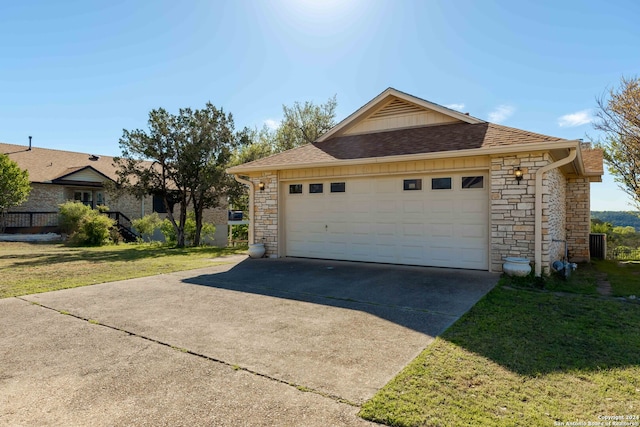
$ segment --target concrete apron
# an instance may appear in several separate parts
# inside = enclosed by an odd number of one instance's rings
[[[484,272],[391,266],[371,264],[286,259],[282,260],[250,260],[198,270],[103,284],[0,301],[2,360],[0,374],[0,423],[81,424],[89,420],[96,424],[184,424],[194,423],[265,425],[357,425],[365,422],[355,417],[359,405],[377,391],[494,285],[498,276]]]

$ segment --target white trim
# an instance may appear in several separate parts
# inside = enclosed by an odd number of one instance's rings
[[[484,123],[485,121],[476,118],[436,104],[430,102],[402,92],[390,87],[350,115],[320,137],[315,142],[321,142],[333,136],[358,120],[364,117],[388,98],[395,97],[422,107],[426,109],[432,110],[467,123],[473,124]]]
[[[326,167],[335,167],[356,165],[378,163],[385,163],[409,161],[450,158],[466,157],[512,153],[539,151],[547,151],[568,148],[575,148],[581,142],[578,140],[568,140],[562,142],[525,144],[475,149],[471,149],[403,155],[376,157],[342,160],[336,160],[321,162],[298,164],[263,166],[256,166],[242,167],[242,165],[237,166],[227,169],[227,173],[231,174],[281,170],[302,169]]]

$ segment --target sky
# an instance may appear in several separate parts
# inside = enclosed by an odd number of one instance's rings
[[[617,0],[606,1],[374,0],[188,0],[0,1],[0,142],[26,145],[31,134],[34,146],[107,155],[121,154],[118,142],[124,130],[146,129],[149,111],[162,107],[175,114],[182,107],[203,108],[208,101],[233,114],[236,129],[277,125],[282,117],[282,106],[308,101],[320,104],[337,94],[337,121],[342,120],[388,87],[504,125],[568,139],[597,139],[600,135],[592,127],[597,99],[619,84],[620,78],[640,76],[640,2]],[[632,210],[632,202],[607,173],[601,183],[592,183],[591,210]]]

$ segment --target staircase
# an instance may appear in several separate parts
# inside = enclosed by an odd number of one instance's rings
[[[131,220],[127,216],[120,212],[114,212],[108,211],[103,213],[110,218],[116,220],[116,226],[121,235],[126,242],[134,242],[141,236],[133,230],[133,226]]]

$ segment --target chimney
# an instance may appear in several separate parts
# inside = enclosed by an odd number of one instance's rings
[[[32,147],[32,136],[29,136],[29,146],[28,151],[31,151]]]

